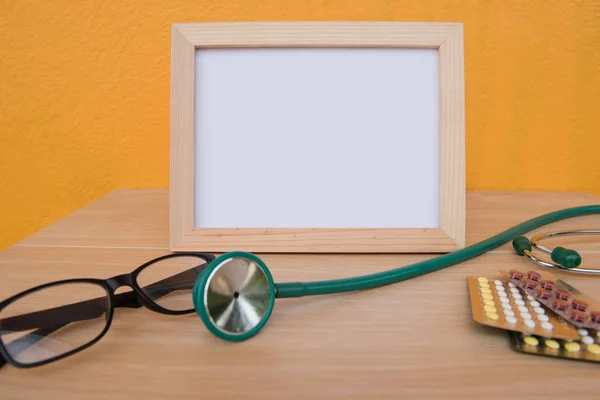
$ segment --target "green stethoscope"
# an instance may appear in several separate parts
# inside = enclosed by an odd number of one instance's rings
[[[600,214],[600,205],[592,205],[565,209],[543,215],[520,224],[492,237],[460,250],[410,265],[383,272],[343,279],[308,282],[293,282],[275,283],[269,270],[263,261],[254,254],[238,251],[226,253],[216,258],[196,280],[193,289],[193,300],[196,311],[209,331],[220,338],[231,341],[242,341],[250,338],[259,332],[270,318],[276,298],[286,298],[330,294],[370,289],[395,283],[439,270],[465,261],[483,254],[513,239],[513,246],[517,253],[528,258],[537,265],[576,272],[589,273],[600,273],[600,270],[583,270],[579,268],[581,259],[575,251],[558,247],[552,251],[540,245],[539,241],[547,237],[571,234],[575,232],[591,233],[593,231],[573,231],[547,234],[543,237],[539,235],[530,240],[520,235],[544,225],[568,218],[594,214]],[[555,263],[544,262],[532,255],[533,246],[549,254]]]

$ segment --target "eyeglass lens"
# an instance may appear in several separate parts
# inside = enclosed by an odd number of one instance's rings
[[[24,365],[36,363],[48,360],[85,346],[101,335],[107,324],[110,300],[104,287],[93,283],[75,282],[50,286],[28,294],[7,305],[0,313],[0,339],[9,355],[16,361]]]
[[[160,306],[171,311],[179,311],[190,310],[194,308],[192,296],[192,290],[195,282],[198,276],[205,267],[206,261],[198,257],[190,256],[180,256],[163,259],[155,262],[149,265],[141,271],[137,277],[137,282],[144,293]]]

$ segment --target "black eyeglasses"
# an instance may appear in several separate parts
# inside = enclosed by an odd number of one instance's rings
[[[117,276],[105,280],[97,279],[71,279],[44,284],[22,292],[0,303],[0,355],[0,367],[7,362],[17,367],[28,368],[46,364],[63,358],[85,349],[100,340],[110,327],[115,307],[139,308],[143,306],[158,313],[176,315],[192,313],[194,309],[191,291],[197,277],[215,258],[213,254],[197,253],[177,253],[167,255],[148,261],[130,273]],[[115,289],[128,285],[133,291],[115,295]]]

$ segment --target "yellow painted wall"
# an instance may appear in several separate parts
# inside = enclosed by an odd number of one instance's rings
[[[600,1],[550,0],[332,0],[175,0],[171,1],[41,0],[0,1],[0,248],[7,246],[117,187],[168,187],[170,23],[187,21],[326,20],[453,21],[464,23],[465,45],[467,159],[467,184],[469,189],[506,189],[577,190],[600,194]]]

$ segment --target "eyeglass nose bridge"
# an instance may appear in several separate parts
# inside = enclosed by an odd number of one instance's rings
[[[128,287],[133,290],[130,292],[123,293],[115,295],[115,307],[138,308],[144,306],[151,310],[156,310],[156,306],[145,298],[134,285],[133,281],[134,281],[132,274],[128,273],[129,274],[124,274],[113,277],[107,280],[106,283],[113,293],[120,287]]]
[[[133,280],[131,274],[123,274],[111,278],[107,280],[107,283],[111,290],[114,291],[119,288],[125,286],[130,287],[130,288],[135,290],[133,284]]]

